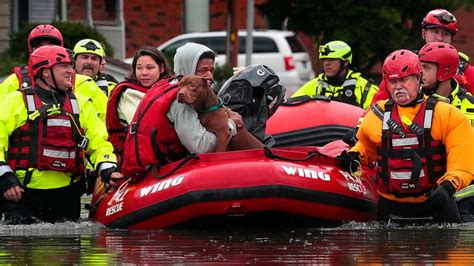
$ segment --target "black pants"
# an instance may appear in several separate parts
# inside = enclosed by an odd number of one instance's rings
[[[42,222],[47,222],[52,223],[64,221],[75,221],[80,218],[81,202],[81,196],[83,193],[83,186],[81,182],[78,182],[66,187],[54,189],[32,189],[26,188],[24,193],[22,193],[22,199],[16,203],[9,201],[7,201],[2,197],[5,219],[6,223],[11,224],[28,224]]]
[[[401,203],[389,200],[383,197],[380,197],[378,205],[378,219],[385,221],[391,220],[395,216],[401,217],[407,219],[414,218],[413,220],[420,218],[431,217],[434,222],[443,223],[460,223],[461,219],[457,204],[457,203],[454,197],[448,202],[444,206],[440,206],[435,208],[430,207],[425,203]]]
[[[471,197],[466,198],[458,202],[458,207],[462,217],[463,221],[468,222],[474,222],[474,197],[471,196]]]

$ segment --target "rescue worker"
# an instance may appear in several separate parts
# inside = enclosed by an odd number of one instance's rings
[[[171,69],[164,55],[155,47],[149,46],[144,46],[135,53],[132,63],[132,69],[125,81],[119,83],[112,92],[109,99],[107,109],[107,118],[106,123],[109,134],[109,141],[114,145],[114,152],[117,156],[120,166],[124,143],[128,127],[132,120],[139,103],[147,91],[158,81],[164,78],[169,78],[171,75]]]
[[[112,82],[108,82],[100,73],[101,64],[104,63],[105,65],[105,51],[102,45],[98,41],[91,39],[85,39],[78,41],[74,47],[74,56],[76,63],[76,69],[77,73],[88,76],[94,80],[107,98],[110,94],[111,90],[115,87],[116,83]]]
[[[34,87],[22,89],[5,95],[0,101],[3,110],[0,114],[0,191],[4,199],[6,220],[12,223],[54,222],[66,220],[76,220],[80,218],[80,198],[84,191],[83,179],[85,168],[85,151],[104,182],[116,186],[116,179],[123,177],[116,169],[116,160],[112,146],[108,141],[105,127],[99,120],[90,99],[72,92],[72,80],[74,73],[74,63],[68,50],[63,47],[54,45],[46,45],[34,50],[29,59],[29,67],[35,80]]]
[[[184,158],[189,153],[205,153],[214,151],[217,141],[216,135],[209,131],[201,125],[197,111],[188,105],[179,103],[177,97],[179,83],[173,78],[160,80],[143,98],[131,123],[130,130],[125,142],[123,164],[121,169],[125,176],[131,177],[135,181],[144,177],[147,171],[174,161]],[[213,79],[215,54],[212,50],[205,46],[200,44],[188,42],[183,46],[178,48],[174,58],[174,72],[178,75],[196,75],[206,78]],[[232,138],[243,132],[237,129],[243,127],[243,122],[240,115],[226,108],[229,117],[228,123]]]
[[[462,87],[459,84],[454,78],[457,72],[457,68],[459,61],[457,50],[451,45],[440,42],[432,42],[425,45],[419,52],[419,57],[423,68],[422,83],[423,91],[425,95],[432,95],[441,100],[451,104],[458,108],[467,116],[470,121],[472,126],[474,127],[474,97]]]
[[[357,134],[358,142],[349,152],[344,151],[338,158],[340,165],[348,171],[355,171],[360,163],[366,165],[372,162],[377,162],[377,171],[376,184],[379,195],[378,216],[379,220],[390,220],[398,217],[413,218],[432,217],[435,222],[460,222],[461,220],[454,195],[456,191],[464,188],[472,181],[474,170],[474,145],[470,123],[464,114],[453,106],[432,97],[424,97],[421,91],[421,79],[422,67],[417,54],[403,49],[392,52],[386,59],[383,65],[383,74],[391,99],[377,102],[367,113],[361,124]]]
[[[422,22],[422,37],[427,44],[433,42],[443,42],[451,45],[454,37],[458,31],[458,25],[456,17],[450,12],[444,9],[436,9],[427,13]],[[458,66],[458,71],[455,77],[458,82],[470,93],[474,93],[474,67],[469,64],[469,58],[465,54],[458,51],[460,59]]]
[[[105,93],[107,97],[110,97],[111,93],[111,92],[116,86],[119,82],[111,75],[106,73],[107,57],[105,53],[104,52],[104,56],[102,60],[99,68],[99,72],[96,79],[96,82],[99,87]]]
[[[428,12],[422,22],[422,28],[421,35],[426,44],[433,42],[441,42],[449,44],[452,44],[454,37],[458,31],[458,23],[456,17],[450,12],[444,9],[436,9]],[[458,72],[455,77],[459,84],[472,94],[474,93],[474,67],[468,64],[469,58],[465,54],[458,51],[458,54],[460,58],[458,68]],[[381,82],[379,92],[373,97],[372,104],[373,104],[380,100],[390,98],[385,88],[384,81]]]
[[[31,30],[28,36],[27,44],[28,46],[28,53],[30,54],[37,48],[43,45],[52,44],[63,46],[63,37],[61,33],[58,29],[51,25],[47,24],[40,24]],[[16,90],[20,88],[32,87],[34,81],[29,69],[27,65],[22,65],[13,68],[12,71],[13,73],[6,78],[0,85],[0,96]]]
[[[83,95],[90,98],[101,120],[105,123],[106,106],[107,102],[107,97],[103,95],[94,80],[83,75],[77,74],[73,77],[74,83],[75,93]],[[53,26],[48,24],[42,24],[34,28],[30,33],[28,39],[28,50],[30,54],[35,49],[46,44],[53,44],[63,46],[64,42],[61,32]],[[15,71],[0,84],[0,96],[19,89],[34,86],[34,80],[27,66],[25,67],[17,67],[13,69]]]
[[[334,100],[348,103],[365,109],[369,108],[371,102],[373,97],[377,92],[378,88],[370,81],[362,77],[361,73],[356,71],[351,68],[352,60],[352,54],[351,47],[343,41],[332,41],[319,47],[319,57],[322,61],[323,73],[319,74],[316,78],[308,82],[295,92],[291,97],[296,97],[305,95],[312,97],[319,95],[327,96]]]

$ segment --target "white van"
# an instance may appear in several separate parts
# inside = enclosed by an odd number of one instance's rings
[[[280,78],[281,82],[288,90],[287,95],[290,95],[305,83],[314,77],[309,56],[304,50],[294,34],[288,31],[266,30],[268,31],[253,31],[253,51],[251,64],[263,64],[268,66],[273,69]],[[157,48],[169,58],[173,58],[177,48],[188,42],[193,42],[205,45],[213,50],[217,53],[216,64],[223,65],[226,61],[225,51],[226,43],[226,31],[217,31],[215,32],[204,32],[188,33],[177,36],[167,41]],[[246,31],[239,31],[239,47],[238,66],[245,66]],[[132,59],[130,58],[124,61],[131,64]]]

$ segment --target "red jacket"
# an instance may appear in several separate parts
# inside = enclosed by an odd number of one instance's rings
[[[128,125],[126,126],[122,125],[127,121],[120,120],[117,108],[121,97],[123,92],[124,92],[128,89],[136,90],[145,93],[149,90],[141,86],[131,82],[125,81],[121,82],[113,89],[107,104],[106,121],[107,130],[109,134],[108,141],[111,142],[114,148],[114,153],[116,154],[117,158],[118,165],[121,165],[123,154],[124,143],[128,129]]]
[[[474,67],[470,65],[467,65],[466,69],[464,70],[463,75],[456,75],[455,78],[459,83],[462,86],[469,92],[472,94],[474,94]]]
[[[137,180],[144,177],[147,171],[154,167],[161,166],[173,161],[183,158],[187,151],[179,140],[175,131],[167,117],[167,113],[172,103],[176,98],[178,91],[178,83],[169,83],[175,78],[170,78],[161,80],[152,87],[143,98],[138,107],[132,122],[129,127],[129,131],[125,141],[124,150],[123,162],[121,170],[124,175],[133,179]]]

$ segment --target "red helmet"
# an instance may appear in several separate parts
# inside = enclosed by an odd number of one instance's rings
[[[435,42],[424,45],[419,52],[419,57],[420,61],[434,63],[438,65],[438,69],[437,78],[438,81],[444,81],[453,77],[456,75],[459,62],[459,57],[456,49],[451,45],[445,43],[439,42]]]
[[[46,68],[50,68],[59,63],[74,63],[74,62],[71,56],[71,52],[65,48],[61,46],[53,45],[45,45],[38,48],[33,51],[29,58],[29,68],[32,72],[35,77],[41,69]]]
[[[28,37],[28,50],[31,55],[33,48],[34,47],[35,47],[43,40],[51,40],[55,45],[64,46],[63,36],[59,30],[53,26],[48,24],[42,24],[37,26],[30,32],[30,33]]]
[[[457,25],[457,21],[454,15],[448,11],[444,9],[436,9],[427,13],[425,17],[422,22],[422,27],[423,29],[434,28],[440,27],[448,30],[454,35],[457,33],[458,29]]]
[[[411,75],[421,76],[422,68],[420,61],[417,55],[411,51],[405,49],[401,49],[393,52],[385,59],[383,66],[383,78],[387,80],[393,79],[397,79],[405,77]]]

